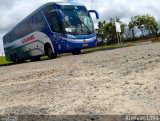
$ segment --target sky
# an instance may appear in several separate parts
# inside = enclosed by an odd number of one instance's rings
[[[50,2],[62,1],[67,2],[78,2],[84,4],[87,8],[88,9],[92,9],[97,10],[100,16],[100,21],[105,20],[109,20],[109,18],[113,18],[120,17],[123,22],[128,23],[131,17],[132,16],[136,15],[149,14],[153,16],[158,20],[156,21],[160,21],[160,0],[0,0],[0,55],[4,52],[3,49],[3,44],[2,39],[5,34],[10,30],[19,22],[33,11],[45,3]],[[97,26],[98,20],[97,21],[94,15],[92,15],[94,22],[95,26]]]

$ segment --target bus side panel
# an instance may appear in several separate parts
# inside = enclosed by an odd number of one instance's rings
[[[47,37],[48,36],[50,38],[52,49],[55,51],[52,51],[56,53],[60,51],[58,48],[59,41],[56,41],[60,39],[57,39],[57,33],[56,32],[52,32],[51,27],[50,29],[49,20],[48,22],[46,15],[45,17],[45,13],[43,10],[43,17],[46,24],[45,27],[46,25],[45,30],[44,28],[41,32],[45,33]],[[48,17],[48,13],[55,8],[52,7],[54,6],[49,6],[49,9],[47,9],[46,14]]]
[[[63,41],[62,38],[62,34],[61,33],[51,32],[50,27],[49,29],[49,25],[47,28],[42,30],[41,32],[45,33],[47,37],[49,37],[51,44],[52,47],[54,51],[53,52],[57,53],[63,50],[64,52],[64,48],[61,44],[61,42]],[[61,47],[59,46],[61,45]]]

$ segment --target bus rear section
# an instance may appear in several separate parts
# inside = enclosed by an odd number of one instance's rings
[[[44,44],[46,43],[50,43],[51,46],[52,44],[50,38],[48,37],[47,36],[43,31],[45,31],[47,27],[47,25],[45,21],[45,19],[41,11],[36,11],[36,13],[32,14],[25,19],[16,26],[9,32],[3,38],[4,49],[6,58],[6,60],[11,61],[15,63],[22,62],[23,60],[30,59],[33,61],[38,60],[40,60],[40,56],[45,55],[44,48]]]

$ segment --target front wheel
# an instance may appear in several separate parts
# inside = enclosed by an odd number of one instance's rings
[[[54,59],[58,56],[57,55],[55,52],[54,54],[51,47],[48,47],[46,53],[49,59]]]
[[[81,49],[75,49],[77,50],[73,50],[72,53],[74,55],[79,55],[81,53]]]

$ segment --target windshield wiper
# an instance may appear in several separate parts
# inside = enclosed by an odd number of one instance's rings
[[[78,15],[76,10],[73,11],[75,12],[78,19],[79,23],[81,27],[81,29],[83,32],[82,27],[81,21]],[[77,34],[77,30],[79,29],[76,28],[75,32],[75,36]],[[78,28],[78,25],[77,26]]]
[[[87,25],[82,22],[79,17],[76,10],[74,10],[78,19],[79,22],[81,26],[81,30],[83,31],[82,27],[82,23],[85,27],[86,29],[87,27],[88,34],[91,34],[92,32],[90,30],[87,26]],[[77,34],[77,30],[76,28],[75,34]]]
[[[89,34],[93,33],[91,31],[87,26],[87,25],[82,22],[81,22],[85,27],[87,29]]]

